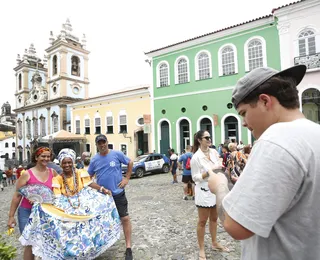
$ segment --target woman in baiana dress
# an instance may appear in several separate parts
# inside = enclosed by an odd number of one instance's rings
[[[33,207],[29,220],[19,240],[24,245],[32,245],[34,254],[44,259],[71,259],[76,260],[83,259],[94,259],[105,251],[119,239],[120,235],[120,219],[113,199],[109,191],[95,183],[92,182],[88,173],[84,169],[76,170],[74,166],[76,155],[74,151],[70,149],[64,149],[59,152],[58,159],[63,170],[62,174],[53,178],[53,190],[54,196],[53,205],[46,203],[40,203],[36,202]]]

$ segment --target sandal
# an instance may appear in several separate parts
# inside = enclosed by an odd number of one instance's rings
[[[199,253],[199,260],[206,260],[206,257],[205,256],[201,256]]]
[[[214,251],[225,252],[230,252],[230,249],[221,245],[218,243],[214,246],[212,246],[212,248]]]

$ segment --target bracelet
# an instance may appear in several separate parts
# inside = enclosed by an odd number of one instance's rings
[[[102,185],[99,190],[99,192],[103,193],[102,192],[102,191],[104,188]]]

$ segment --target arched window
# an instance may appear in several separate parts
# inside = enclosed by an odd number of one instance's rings
[[[248,45],[248,53],[249,71],[250,71],[256,68],[265,66],[264,65],[263,62],[263,47],[261,41],[257,39],[254,39],[250,41]]]
[[[181,57],[177,59],[176,64],[175,73],[176,71],[176,84],[181,84],[189,82],[189,76],[188,61],[187,57]]]
[[[206,79],[211,77],[210,57],[207,52],[202,52],[197,55],[196,66],[197,64],[197,72],[196,70],[197,76],[196,80],[201,80]]]
[[[72,56],[71,61],[71,75],[78,76],[80,76],[80,59],[76,56]]]
[[[169,86],[169,67],[167,63],[164,62],[160,64],[158,70],[159,70],[158,75],[159,79],[159,83],[158,86],[161,87]]]
[[[22,77],[21,72],[18,77],[18,80],[19,90],[23,89],[22,88]]]
[[[314,88],[309,88],[311,89],[306,89],[302,94],[302,111],[306,118],[316,123],[320,124],[320,92],[319,90]]]
[[[57,57],[58,56],[54,55],[52,61],[52,67],[53,75],[56,75],[57,73]]]
[[[7,147],[8,149],[9,145],[6,141],[5,146],[6,149]]]
[[[302,31],[299,35],[299,56],[303,56],[315,54],[316,52],[316,45],[315,34],[313,30],[309,29]]]
[[[12,142],[12,146],[14,149],[15,145],[15,142]]]
[[[231,46],[227,46],[223,48],[221,52],[222,72],[223,75],[228,75],[235,74],[235,55],[234,50]]]

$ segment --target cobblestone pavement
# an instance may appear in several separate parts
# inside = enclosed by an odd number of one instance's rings
[[[146,176],[140,179],[136,178],[132,179],[127,187],[126,192],[129,203],[129,212],[131,217],[133,229],[132,240],[132,248],[135,260],[198,260],[198,250],[196,234],[197,210],[192,200],[184,201],[182,198],[183,194],[181,181],[178,184],[171,184],[172,178],[170,174],[156,174],[154,175]],[[210,246],[210,238],[208,228],[206,230],[205,240],[207,259],[222,260],[236,260],[240,259],[240,243],[232,239],[219,224],[218,231],[218,239],[220,243],[228,247],[231,251],[229,253],[213,251]],[[0,233],[3,233],[6,229],[7,218],[14,187],[11,186],[6,188],[4,192],[0,192],[0,210],[1,214],[0,225]],[[116,243],[107,251],[97,259],[102,260],[111,260],[124,259],[125,246],[123,232],[120,240]],[[18,260],[22,260],[22,248],[16,238],[14,242],[18,249]],[[181,180],[181,175],[177,180]],[[14,232],[18,233],[18,229]]]

